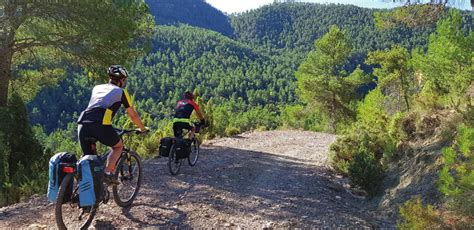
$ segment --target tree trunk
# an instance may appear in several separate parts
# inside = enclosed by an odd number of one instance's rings
[[[332,99],[331,110],[330,114],[331,114],[330,120],[331,132],[333,132],[335,134],[337,130],[336,125],[337,122],[336,117],[336,96],[335,92],[332,92]]]
[[[0,47],[0,97],[0,107],[4,107],[7,106],[8,98],[8,93],[9,85],[11,78],[11,73],[12,55],[11,51],[9,51],[7,46],[3,44],[2,43],[2,47]]]
[[[400,77],[401,85],[401,90],[403,94],[404,99],[407,110],[408,111],[410,111],[409,99],[408,96],[409,98],[408,91],[408,87],[409,86],[405,85],[404,77],[402,76]]]
[[[0,107],[4,107],[7,106],[8,98],[8,93],[10,81],[12,77],[11,72],[13,52],[13,48],[16,31],[21,24],[23,19],[19,20],[15,13],[17,13],[17,7],[16,3],[10,2],[11,3],[7,3],[4,7],[4,11],[3,20],[0,24],[2,30],[0,30]]]

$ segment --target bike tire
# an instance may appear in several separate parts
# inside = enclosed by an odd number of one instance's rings
[[[176,154],[175,145],[173,144],[170,149],[170,152],[168,158],[168,167],[171,174],[172,175],[176,175],[178,174],[182,163],[182,159],[175,159],[177,158]]]
[[[198,160],[200,151],[199,142],[196,138],[194,138],[191,145],[191,152],[187,159],[188,160],[188,164],[192,167],[194,167],[196,164]]]
[[[130,151],[130,152],[124,155],[120,158],[119,163],[116,168],[115,177],[122,183],[119,185],[114,185],[112,188],[114,200],[117,205],[121,207],[127,207],[131,206],[134,200],[137,196],[142,183],[143,177],[143,172],[141,160],[140,156],[134,151]],[[122,199],[122,196],[126,191],[128,194],[125,199]],[[135,177],[137,182],[128,183],[129,181],[134,180]],[[130,184],[132,191],[130,191],[130,188],[126,188]],[[128,161],[128,154],[130,157],[130,161]],[[138,175],[134,174],[138,173]]]
[[[64,218],[66,215],[70,215],[78,211],[79,203],[63,202],[66,198],[65,197],[66,189],[70,183],[73,183],[73,189],[75,189],[78,184],[74,185],[75,180],[73,174],[67,174],[61,183],[59,190],[55,207],[55,216],[56,222],[58,229],[62,230],[73,229],[87,229],[91,224],[95,215],[97,210],[96,206],[91,207],[90,213],[83,224],[81,219],[77,221],[72,220],[65,223]],[[67,213],[63,212],[63,209],[68,212]]]

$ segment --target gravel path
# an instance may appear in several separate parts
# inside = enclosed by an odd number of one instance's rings
[[[144,228],[165,227],[219,228],[223,227],[238,228],[281,228],[320,227],[393,228],[380,218],[376,218],[367,210],[365,199],[351,194],[345,180],[333,174],[327,167],[327,148],[335,139],[335,135],[300,131],[267,131],[241,134],[235,137],[212,140],[202,146],[201,157],[195,168],[184,163],[178,176],[170,176],[166,164],[166,158],[160,158],[146,161],[144,165],[144,184],[133,206],[123,210],[113,203],[101,206],[94,223],[95,228],[106,228],[110,229],[128,227]],[[21,227],[54,228],[54,206],[48,205],[44,196],[37,196],[26,202],[7,207],[0,208],[0,227]]]

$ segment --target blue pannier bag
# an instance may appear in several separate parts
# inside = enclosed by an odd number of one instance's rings
[[[79,178],[79,206],[81,207],[92,206],[102,200],[104,190],[103,185],[103,179],[104,167],[103,163],[100,158],[96,155],[86,155],[79,159],[77,167]]]
[[[59,163],[69,163],[74,164],[78,161],[74,154],[66,152],[60,152],[51,157],[49,163],[49,178],[47,195],[48,201],[55,203],[57,199],[57,195],[62,181],[66,175],[62,170]],[[71,197],[73,188],[71,183],[66,191],[65,196],[65,202],[69,201]]]

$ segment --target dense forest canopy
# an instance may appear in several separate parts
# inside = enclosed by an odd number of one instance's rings
[[[23,91],[22,87],[18,87],[10,82],[14,80],[26,82],[31,78],[39,78],[36,83],[41,84],[59,76],[64,76],[68,68],[79,67],[87,68],[92,71],[102,68],[114,61],[126,62],[128,58],[139,55],[145,46],[147,34],[151,31],[152,22],[145,3],[140,1],[127,2],[105,1],[98,2],[82,1],[69,2],[57,1],[46,4],[40,1],[2,1],[3,12],[0,21],[1,28],[0,33],[0,66],[0,107],[6,107],[9,90]],[[119,14],[123,17],[114,17]]]
[[[162,23],[175,26],[158,25],[153,35],[151,52],[135,61],[130,67],[131,73],[130,91],[135,94],[138,107],[156,119],[170,117],[173,104],[183,90],[197,90],[205,100],[212,98],[217,103],[242,100],[247,108],[269,104],[282,105],[296,103],[294,72],[310,50],[315,39],[326,33],[332,24],[346,30],[355,50],[345,68],[351,72],[359,63],[366,72],[372,69],[364,63],[365,57],[369,51],[388,48],[396,43],[410,50],[414,47],[426,47],[428,35],[434,30],[434,26],[423,28],[412,28],[401,26],[391,30],[379,31],[375,27],[372,15],[376,10],[343,5],[324,5],[303,3],[273,4],[228,18],[221,18],[222,14],[215,15],[213,25],[224,25],[230,20],[234,34],[227,36],[220,29],[207,26],[200,28],[175,24],[170,21]],[[84,73],[78,73],[62,82],[59,87],[46,89],[29,105],[32,123],[44,126],[46,131],[50,132],[57,128],[65,128],[84,107],[91,87],[96,82],[86,79]],[[160,1],[152,1],[150,7],[159,25],[162,17],[170,19],[167,15],[176,14],[180,23],[186,23],[184,17],[191,14],[175,13],[180,4],[174,1],[163,2],[167,7],[157,8]],[[196,11],[205,10],[211,14],[218,12],[202,1],[196,1],[185,5],[191,9],[194,5]],[[464,30],[471,31],[472,19],[470,14],[465,14]],[[49,105],[50,100],[62,94],[64,99],[61,105]],[[50,114],[46,119],[41,114]],[[205,20],[195,19],[195,22]]]
[[[229,19],[225,14],[209,5],[205,0],[146,0],[146,2],[149,6],[150,11],[154,16],[156,24],[161,25],[171,25],[186,24],[219,32],[224,35],[229,36],[233,36],[233,29],[230,24]]]
[[[313,41],[320,37],[328,31],[330,25],[335,25],[343,29],[347,29],[352,40],[356,45],[356,49],[363,51],[385,48],[395,44],[401,44],[411,47],[418,46],[426,44],[426,36],[433,31],[433,27],[424,29],[419,29],[415,30],[407,27],[399,27],[390,31],[381,31],[374,29],[373,13],[381,10],[374,10],[346,5],[323,5],[307,3],[299,3],[297,4],[276,4],[268,5],[258,9],[231,17],[236,36],[241,41],[258,46],[269,46],[274,48],[301,49],[307,51],[311,49]]]

